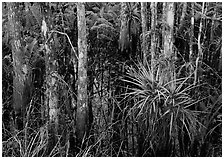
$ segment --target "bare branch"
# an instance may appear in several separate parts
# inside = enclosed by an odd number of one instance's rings
[[[77,59],[78,59],[78,57],[74,48],[68,35],[65,33],[55,30],[52,30],[48,32],[54,33],[52,32],[57,33],[63,35],[65,35],[67,37],[73,51]]]

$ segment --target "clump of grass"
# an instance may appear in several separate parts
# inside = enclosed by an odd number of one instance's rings
[[[3,141],[2,143],[3,147],[3,156],[20,157],[32,157],[43,156],[44,154],[47,143],[47,139],[45,136],[46,130],[42,129],[38,130],[40,131],[34,131],[32,128],[31,131],[33,131],[30,135],[29,133],[29,137],[25,137],[24,132],[28,130],[23,129],[25,130],[15,132],[12,135],[7,141]],[[27,128],[25,129],[29,129],[31,128]]]
[[[173,147],[173,148],[168,150],[167,154],[161,154],[165,156],[173,155],[177,149],[174,145],[183,145],[183,141],[180,140],[186,137],[190,140],[189,144],[192,144],[196,135],[198,134],[198,127],[203,126],[198,119],[199,112],[191,108],[200,101],[191,99],[190,92],[197,87],[188,82],[191,77],[189,76],[180,78],[176,77],[175,72],[171,74],[171,70],[158,66],[154,68],[153,73],[149,64],[144,65],[140,62],[134,67],[129,67],[128,70],[127,76],[123,81],[130,83],[131,86],[126,94],[131,100],[135,100],[135,104],[129,109],[129,115],[135,113],[135,120],[144,123],[147,134],[144,135],[148,137],[147,139],[151,144],[151,148],[155,156],[160,155],[161,151]],[[168,73],[169,75],[174,77],[167,78]],[[184,133],[177,133],[180,132],[186,132],[184,137]]]

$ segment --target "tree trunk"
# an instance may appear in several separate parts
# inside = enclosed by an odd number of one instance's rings
[[[164,54],[166,66],[167,67],[163,68],[164,75],[163,75],[165,79],[164,78],[164,83],[170,83],[166,86],[171,92],[175,90],[175,77],[176,79],[174,63],[173,42],[173,37],[174,17],[174,3],[172,2],[165,2],[163,5],[163,19],[165,23],[163,27],[163,44]],[[161,145],[160,149],[156,152],[156,156],[171,156],[173,152],[173,148],[171,135],[172,135],[169,130],[170,128],[166,126],[167,127],[163,127],[165,135],[164,136],[161,140]]]
[[[165,6],[164,19],[166,23],[164,30],[164,53],[165,57],[167,60],[167,80],[164,82],[173,81],[174,81],[175,77],[175,69],[174,62],[175,56],[173,48],[173,41],[174,17],[174,3],[172,2],[168,2]],[[174,89],[174,86],[175,82],[172,82],[170,83],[171,89]]]
[[[129,31],[127,19],[127,14],[125,13],[127,9],[125,8],[127,8],[127,4],[126,3],[128,2],[122,2],[121,5],[120,21],[121,23],[120,29],[119,44],[119,48],[123,54],[124,53],[127,54],[127,57],[125,58],[128,58],[128,54],[129,53],[125,53],[129,50],[126,50],[129,48],[130,44],[129,38],[130,39],[129,35]]]
[[[168,2],[166,5],[165,11],[164,15],[166,23],[167,26],[165,27],[164,38],[164,51],[165,57],[170,58],[171,58],[173,51],[173,34],[174,18],[174,3],[172,2]]]
[[[148,45],[146,37],[147,31],[147,19],[146,15],[147,11],[147,2],[141,2],[141,11],[142,27],[142,45],[143,63],[145,64],[147,60],[148,47],[147,47]]]
[[[156,7],[157,9],[157,2],[152,2],[151,5],[151,32],[152,30],[151,39],[151,68],[153,75],[154,73],[154,65],[156,50],[156,24],[157,12]]]
[[[43,19],[42,26],[42,32],[44,36],[46,42],[48,38],[52,38],[53,40],[48,40],[48,43],[45,43],[45,60],[46,82],[45,103],[45,110],[42,110],[45,117],[49,116],[48,134],[49,132],[48,148],[48,152],[47,152],[49,155],[56,144],[58,140],[57,135],[59,134],[58,129],[59,131],[59,118],[58,93],[58,86],[57,75],[58,77],[57,68],[57,59],[56,54],[54,51],[54,41],[56,37],[55,36],[57,35],[53,35],[53,38],[45,31],[49,29],[48,28],[47,25],[51,26],[50,25],[51,21],[50,22],[50,18],[49,17],[47,23],[46,23],[45,19]]]
[[[77,103],[76,122],[77,147],[82,148],[82,143],[83,139],[87,137],[89,129],[88,112],[88,105],[87,86],[87,48],[86,29],[85,9],[85,8],[84,4],[79,2],[78,4],[77,2],[77,10],[78,30],[78,51],[79,55],[78,64],[78,86]]]
[[[197,81],[198,83],[198,76],[199,78],[202,72],[201,71],[201,64],[203,59],[203,55],[201,43],[202,26],[203,21],[203,17],[201,17],[199,28],[198,39],[198,55],[196,61],[196,65],[195,76],[194,85],[195,85]],[[202,7],[202,15],[204,14],[204,10],[205,2],[203,2]]]
[[[23,129],[24,125],[24,123],[23,125],[27,105],[28,105],[30,101],[31,89],[30,66],[28,64],[29,59],[25,52],[23,52],[23,47],[21,43],[22,42],[21,35],[21,29],[22,31],[21,25],[19,19],[19,3],[7,3],[8,11],[9,29],[9,33],[12,39],[11,43],[12,49],[13,67],[14,71],[13,82],[13,106],[15,113],[16,118],[15,123],[16,128],[20,129],[19,130]]]
[[[181,32],[183,25],[184,27],[185,22],[185,20],[184,22],[186,14],[187,8],[187,2],[183,2],[183,6],[182,13],[180,20],[180,24],[179,29]]]
[[[216,18],[217,8],[217,3],[215,7],[214,5],[214,13],[211,26],[210,36],[210,40],[209,53],[208,63],[211,67],[215,67],[217,66],[215,61],[214,63],[215,60],[212,60],[215,58],[215,54],[216,54],[215,48],[217,48],[218,44],[217,46],[217,41],[216,43],[214,39],[215,35],[214,37],[215,27],[215,21],[214,19]]]
[[[191,62],[192,64],[193,60],[193,44],[194,40],[193,42],[194,38],[194,3],[191,3],[191,21],[190,36],[190,47],[189,51],[190,49],[189,54],[189,62]],[[190,73],[192,73],[191,71]]]
[[[163,40],[164,56],[166,60],[166,63],[167,67],[165,71],[166,73],[164,81],[166,84],[166,82],[170,82],[169,86],[170,86],[171,89],[174,89],[175,85],[175,82],[171,82],[169,81],[174,81],[175,77],[175,69],[174,62],[175,56],[173,48],[173,38],[174,20],[174,4],[173,2],[163,3],[163,16],[165,23],[163,27]]]

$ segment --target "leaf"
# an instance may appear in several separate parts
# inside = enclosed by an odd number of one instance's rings
[[[46,37],[47,29],[47,25],[44,19],[42,21],[41,32],[43,33],[44,37]]]

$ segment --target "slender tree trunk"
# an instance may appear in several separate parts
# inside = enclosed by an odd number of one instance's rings
[[[84,3],[78,2],[77,5],[77,10],[78,30],[78,51],[79,55],[78,60],[78,86],[77,103],[76,122],[76,126],[77,146],[82,149],[82,141],[87,137],[89,129],[88,112],[89,111],[88,106],[87,86],[87,48],[86,29],[85,9]]]
[[[184,22],[186,14],[187,8],[187,2],[183,2],[183,6],[182,13],[180,20],[180,24],[179,29],[181,32],[183,25],[184,27],[185,22],[185,20]]]
[[[49,135],[48,142],[48,152],[47,152],[49,155],[56,144],[58,140],[57,136],[59,133],[59,118],[58,93],[58,86],[57,75],[58,77],[57,68],[57,61],[56,54],[54,51],[54,41],[56,37],[53,38],[48,36],[50,36],[50,35],[47,31],[49,30],[48,25],[49,27],[51,22],[50,19],[49,17],[47,23],[43,18],[42,25],[42,32],[44,36],[45,42],[49,38],[51,38],[54,40],[48,40],[44,47],[45,47],[45,57],[46,81],[45,103],[45,110],[42,110],[42,112],[46,118],[48,114],[49,120],[48,131]],[[46,107],[47,108],[49,109],[47,111]],[[57,35],[52,35],[55,36]]]
[[[167,60],[167,75],[165,81],[165,82],[174,81],[175,79],[175,68],[174,63],[175,55],[173,49],[173,37],[174,19],[174,4],[173,2],[169,2],[165,4],[164,5],[164,13],[163,17],[166,23],[164,26],[164,28],[163,35],[164,39],[163,43],[164,42],[163,46],[164,50],[164,55]],[[174,89],[175,82],[171,82],[170,85],[172,90],[173,89]]]
[[[191,3],[191,21],[190,36],[190,43],[189,56],[189,60],[192,64],[193,60],[193,44],[194,40],[193,42],[194,38],[194,3]],[[192,73],[191,71],[190,73]]]
[[[201,17],[199,28],[198,39],[198,55],[196,61],[196,66],[195,75],[194,86],[198,80],[199,75],[200,77],[201,71],[200,71],[201,69],[201,64],[203,59],[203,55],[201,43],[202,26],[203,21],[203,17]],[[204,14],[205,1],[204,3],[203,1],[202,8],[202,14]]]
[[[216,17],[216,12],[217,14],[216,7],[215,5],[214,12],[214,13],[211,26],[210,39],[210,43],[212,44],[213,43],[214,35],[213,29],[214,29],[215,20],[214,20]],[[216,2],[215,1],[215,3],[216,3]]]
[[[164,17],[166,21],[167,27],[165,28],[164,35],[164,51],[165,57],[170,58],[171,58],[173,51],[173,34],[174,18],[174,3],[172,2],[168,2],[166,5],[165,10]]]
[[[164,2],[163,5],[163,11],[162,18],[164,22],[166,19],[166,15],[167,17],[166,12],[166,7],[167,3]],[[164,35],[166,34],[164,25],[162,28],[162,44],[161,48],[164,48],[164,44],[165,42],[164,43],[165,39]],[[165,51],[164,52],[165,54]]]
[[[130,43],[129,38],[129,34],[128,30],[129,30],[127,22],[127,14],[125,12],[127,7],[127,3],[126,5],[127,2],[122,2],[121,5],[120,21],[121,23],[120,29],[119,44],[119,49],[120,49],[122,53],[127,53],[124,51],[128,51],[125,49],[129,48]],[[126,58],[128,58],[127,56]]]
[[[164,68],[164,78],[165,76],[164,82],[167,83],[169,82],[169,85],[166,86],[172,91],[176,90],[175,89],[175,80],[176,76],[175,73],[174,60],[173,45],[173,41],[174,13],[174,3],[172,2],[168,2],[163,4],[163,16],[165,24],[164,23],[163,34],[163,43],[164,55],[166,64],[166,68]],[[171,156],[173,152],[172,141],[171,135],[172,135],[169,130],[169,127],[164,127],[165,135],[161,141],[161,147],[158,151],[156,155],[163,156]]]
[[[151,5],[151,32],[152,30],[151,39],[151,69],[154,76],[154,64],[156,52],[156,27],[157,11],[157,2],[152,2]]]
[[[217,44],[214,40],[214,33],[215,25],[215,21],[214,19],[216,18],[217,10],[217,6],[214,6],[214,13],[211,26],[210,37],[209,53],[209,55],[208,62],[210,66],[216,68],[217,66],[216,61],[214,61],[218,59],[215,57],[218,57],[214,55],[217,54],[217,51],[215,51],[215,47],[216,49],[218,45]]]
[[[23,52],[23,47],[21,43],[22,42],[21,35],[21,29],[22,31],[21,25],[19,19],[19,3],[14,3],[10,2],[12,3],[7,3],[8,11],[9,29],[9,33],[12,39],[11,43],[12,49],[13,67],[14,71],[13,82],[13,106],[15,113],[16,118],[15,122],[16,126],[19,130],[23,129],[24,125],[24,123],[23,125],[26,110],[26,106],[28,105],[30,101],[31,89],[30,72],[30,68],[28,64],[29,59],[27,58],[30,57],[26,55],[26,52]]]
[[[147,10],[147,2],[141,2],[141,11],[142,27],[142,48],[143,60],[144,66],[147,60],[148,49],[147,45],[148,47],[148,45],[146,37],[147,31],[147,16],[146,18]]]
[[[202,32],[203,36],[202,35],[203,39],[201,41],[201,45],[203,46],[207,45],[205,44],[208,38],[207,39],[208,32],[207,34],[208,30],[209,29],[204,29],[203,34]],[[205,27],[203,28],[207,28],[207,25],[210,20],[206,20],[208,19],[201,17],[203,18],[202,25],[203,26]],[[205,61],[203,62],[207,63],[207,54],[205,50],[203,52],[202,61]],[[206,3],[204,7],[205,7],[204,12],[202,12],[206,15],[208,7],[208,3]]]

